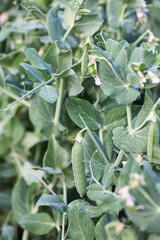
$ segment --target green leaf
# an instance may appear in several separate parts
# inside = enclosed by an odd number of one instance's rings
[[[72,26],[74,26],[74,22],[79,8],[79,3],[74,1],[69,1],[71,2],[66,2],[66,6],[63,14],[63,26],[65,30],[67,30]]]
[[[59,8],[60,6],[58,5],[54,7],[50,10],[49,11],[47,15],[47,21],[46,19],[47,29],[50,37],[53,41],[57,41],[57,46],[58,44],[59,49],[61,49],[65,48],[65,44],[62,41],[62,35],[64,31],[63,30],[61,22],[58,15]]]
[[[63,78],[67,76],[65,75],[68,75],[68,73],[72,65],[72,56],[71,49],[61,50],[57,47],[57,43],[55,42],[54,41],[48,49],[43,59],[43,60],[49,64],[51,64],[53,71],[57,74],[63,74]]]
[[[140,94],[136,89],[130,87],[127,83],[123,82],[123,80],[118,77],[118,75],[115,76],[116,69],[113,74],[113,72],[107,63],[103,60],[102,60],[99,65],[99,71],[98,69],[100,80],[101,78],[102,85],[101,83],[101,88],[104,93],[105,94],[115,99],[118,103],[119,104],[129,104],[136,100]]]
[[[67,206],[63,201],[62,199],[55,195],[56,196],[52,195],[44,195],[43,197],[42,195],[36,204],[38,206],[48,206],[60,212],[63,212],[67,210]]]
[[[37,213],[35,214],[27,214],[20,218],[19,223],[21,226],[23,228],[34,234],[38,235],[42,235],[47,233],[52,230],[55,226],[55,225],[52,218],[46,213]]]
[[[29,108],[29,116],[31,121],[34,126],[38,131],[42,131],[46,133],[44,134],[51,135],[49,134],[53,133],[53,126],[54,109],[52,104],[48,103],[39,96],[37,94],[32,100],[32,101]]]
[[[76,205],[68,210],[69,225],[69,227],[70,225],[68,234],[71,239],[74,240],[78,240],[76,239],[83,240],[94,240],[94,225],[92,221],[87,214],[83,213],[81,210],[80,211]]]
[[[122,21],[124,19],[121,19],[121,15],[123,10],[123,0],[117,0],[111,1],[113,0],[108,0],[107,3],[107,11],[109,26],[115,29],[117,29],[121,27]]]
[[[152,99],[149,93],[146,90],[145,95],[144,103],[141,109],[133,121],[134,125],[133,125],[135,129],[137,127],[146,119],[150,112],[153,107],[154,104]]]
[[[63,172],[61,171],[57,171],[50,167],[35,167],[32,169],[37,170],[41,170],[47,173],[52,175],[56,175],[63,174]]]
[[[97,223],[95,229],[95,234],[96,240],[107,240],[107,236],[106,234],[105,227],[108,222],[108,217],[106,213]]]
[[[68,163],[68,155],[66,150],[60,146],[55,137],[55,135],[51,135],[49,139],[48,147],[43,160],[43,165],[46,167],[50,167],[56,170],[62,169],[67,167]]]
[[[50,65],[43,61],[43,59],[41,58],[36,50],[37,49],[31,48],[27,48],[25,52],[26,55],[30,61],[32,65],[36,68],[41,70],[45,70],[49,75],[52,75],[52,69]],[[32,70],[33,72],[33,69]]]
[[[99,150],[95,144],[93,142],[90,136],[89,136],[87,132],[84,137],[84,143],[83,141],[84,151],[84,159],[87,166],[87,168],[91,176],[91,171],[92,171],[94,176],[97,180],[101,179],[102,175],[103,175],[106,164],[106,162],[103,157],[99,151]],[[94,136],[97,142],[97,143],[101,149],[104,153],[105,156],[106,154],[105,150],[102,144],[99,139],[95,133],[93,133]]]
[[[16,219],[16,221],[20,221],[19,220],[22,216],[26,214],[30,211],[28,203],[28,197],[27,192],[28,188],[26,184],[26,183],[23,178],[20,178],[15,185],[13,189],[11,199],[12,209],[14,213],[14,215]]]
[[[59,94],[57,89],[52,86],[48,85],[46,85],[42,87],[39,93],[40,96],[46,101],[53,104],[58,98]]]
[[[101,120],[100,115],[97,109],[92,106],[92,104],[85,100],[72,97],[69,97],[66,101],[66,108],[69,115],[72,120],[78,127],[83,128],[85,127],[79,115],[81,115],[89,128],[92,130],[95,130],[100,128]]]
[[[34,82],[42,83],[44,81],[44,77],[42,73],[33,66],[26,63],[21,63],[20,65],[25,69],[30,80],[32,80]]]
[[[93,184],[89,186],[88,189],[87,195],[90,200],[95,201],[98,207],[104,212],[108,212],[112,214],[118,214],[119,211],[123,208],[122,203],[122,199],[118,196],[112,192],[107,190],[101,189],[103,188],[99,185],[97,184]]]
[[[89,203],[83,200],[77,199],[79,200],[75,200],[73,201],[69,204],[69,208],[74,206],[78,207],[78,209],[86,214],[91,218],[100,217],[98,216],[102,215],[103,211],[96,206],[93,206],[89,204]]]
[[[126,126],[126,107],[124,106],[118,106],[120,107],[116,107],[108,111],[106,115],[105,116],[104,121],[103,125],[104,123],[104,129],[108,131],[113,129],[119,126],[124,126],[122,127]]]
[[[148,135],[150,126],[150,124],[147,124],[146,126],[139,130],[131,133],[123,127],[118,127],[113,130],[113,140],[122,150],[133,153],[133,152],[138,153],[145,153],[147,150]]]
[[[87,36],[91,36],[97,32],[102,24],[103,23],[103,19],[97,14],[96,14],[92,13],[94,14],[82,15],[80,19],[75,22],[75,26],[74,29],[76,32],[85,34]]]

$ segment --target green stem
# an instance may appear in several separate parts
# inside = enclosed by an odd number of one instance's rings
[[[160,211],[160,207],[157,203],[156,205],[156,202],[152,200],[152,198],[143,190],[144,189],[140,187],[138,188],[137,189],[149,203],[159,211]]]
[[[65,33],[62,39],[62,40],[64,43],[66,39],[71,31],[73,27],[73,25],[71,25],[67,31]]]
[[[63,212],[62,225],[62,231],[61,240],[65,240],[65,220],[66,212]],[[63,179],[63,200],[66,205],[67,203],[67,190],[65,181]]]
[[[30,91],[25,94],[21,97],[16,100],[16,101],[9,105],[8,106],[7,108],[3,109],[0,110],[0,112],[3,111],[7,111],[16,104],[21,101],[26,97],[29,96],[29,95],[34,93],[35,91],[43,86],[48,84],[54,80],[54,77],[50,79],[46,82],[41,83],[41,84],[34,88]]]
[[[63,96],[64,81],[61,77],[60,81],[59,92],[59,96],[57,101],[55,115],[54,120],[54,124],[57,125],[58,125],[60,117],[61,109],[62,102]]]
[[[117,167],[118,167],[121,162],[123,158],[124,153],[123,150],[120,150],[120,151],[116,160],[114,163],[114,166]]]
[[[145,31],[133,44],[134,45],[136,45],[142,41],[144,37],[148,34],[151,34],[151,31],[149,29]]]
[[[127,112],[128,128],[130,134],[132,131],[132,120],[131,109],[131,105],[128,105],[126,106]]]
[[[19,163],[20,166],[20,162],[18,160],[20,160],[24,165],[25,163],[25,167],[29,169],[32,174],[41,182],[44,187],[48,189],[48,191],[54,195],[55,196],[57,196],[57,194],[51,189],[49,185],[46,184],[46,183],[39,175],[33,168],[32,170],[32,165],[28,162],[18,153],[13,149],[12,150],[12,151],[15,157],[15,160],[16,158]]]
[[[0,91],[3,93],[4,93],[13,99],[17,101],[19,98],[18,96],[12,93],[4,88],[0,87]],[[28,107],[31,105],[27,102],[27,101],[23,99],[21,102],[23,104]]]
[[[86,128],[87,131],[90,137],[98,150],[104,160],[108,165],[109,163],[109,162],[105,154],[98,143],[91,131],[86,124],[84,120],[80,114],[79,115],[79,116],[83,123]]]
[[[138,127],[133,129],[132,132],[135,132],[141,129],[147,122],[151,120],[149,117],[152,111],[154,111],[156,107],[157,107],[160,102],[160,98],[158,98],[157,102],[156,102],[151,110],[146,118]]]
[[[28,240],[29,234],[30,233],[26,230],[23,231],[22,240]]]

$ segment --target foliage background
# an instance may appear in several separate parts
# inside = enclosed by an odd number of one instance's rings
[[[139,79],[144,80],[138,75],[138,83],[132,83],[132,87],[140,92],[139,98],[135,97],[136,90],[130,102],[124,103],[124,94],[119,101],[117,95],[103,92],[95,83],[95,79],[99,76],[101,80],[109,72],[102,74],[103,70],[107,68],[107,64],[100,60],[102,56],[97,47],[109,51],[115,41],[125,40],[130,44],[132,51],[141,45],[145,50],[153,54],[147,55],[145,59],[135,64],[146,77],[143,62],[154,58],[149,68],[160,78],[159,67],[160,62],[159,47],[160,2],[156,0],[143,1],[139,0],[133,1],[115,1],[87,0],[85,6],[78,12],[79,16],[91,13],[97,14],[94,21],[90,23],[88,29],[85,21],[78,29],[78,24],[72,29],[65,43],[61,39],[57,43],[60,50],[57,57],[53,55],[57,50],[57,46],[53,44],[55,36],[59,38],[56,31],[52,33],[49,27],[49,19],[46,27],[46,16],[49,16],[49,10],[60,4],[59,14],[60,22],[66,30],[72,20],[70,12],[65,15],[66,3],[72,1],[52,1],[48,0],[26,1],[6,1],[0,2],[0,95],[0,109],[6,109],[0,112],[0,209],[1,239],[5,240],[10,239],[64,239],[62,235],[69,227],[69,233],[65,239],[83,239],[81,235],[77,238],[74,234],[76,227],[73,220],[77,218],[76,214],[81,212],[80,223],[85,239],[134,239],[144,239],[153,240],[160,239],[157,223],[159,222],[159,162],[160,158],[159,137],[159,108],[156,109],[157,123],[152,117],[150,123],[156,122],[156,126],[146,125],[151,131],[144,136],[140,134],[136,139],[130,140],[126,134],[127,120],[126,105],[132,104],[132,123],[135,128],[140,126],[147,117],[160,95],[159,85],[151,83],[152,91],[149,86],[139,84]],[[65,80],[62,98],[61,114],[55,119],[57,93],[47,101],[49,94],[41,93],[43,99],[38,95],[39,91],[29,95],[10,108],[10,104],[40,84],[28,77],[21,62],[29,63],[30,57],[26,53],[26,48],[35,48],[46,63],[51,64],[53,72],[57,74],[56,79],[51,85],[60,91],[60,78]],[[87,125],[92,132],[83,134],[86,159],[96,158],[93,167],[96,180],[87,173],[88,192],[81,200],[73,201],[80,198],[75,186],[71,161],[72,147],[77,134],[85,125],[76,115],[84,105],[94,122],[85,120]],[[139,195],[138,191],[144,191],[143,187],[138,190],[132,189],[130,193],[136,198],[136,205],[145,206],[148,212],[132,208],[131,210],[121,198],[114,195],[119,187],[129,186],[129,177],[130,172],[145,175],[146,186],[145,190],[154,201],[151,205]],[[39,208],[36,204],[42,194],[49,194],[49,190],[43,187],[45,183],[57,193],[59,197],[52,202],[58,201],[58,206],[46,207],[43,200]],[[27,225],[19,218],[31,213],[35,215],[37,211],[46,215],[35,216],[35,220],[39,218],[42,222],[33,229]],[[90,140],[94,136],[103,155],[103,150],[110,162],[109,167],[100,166],[96,161],[102,163],[101,155],[94,156],[96,150]],[[93,132],[97,133],[102,126],[102,120],[105,137],[103,146],[95,136]],[[116,166],[114,164],[122,149],[125,153],[121,161],[129,161],[125,169],[121,162]],[[95,185],[98,180],[109,193],[110,201],[103,196],[104,192]],[[125,226],[121,235],[115,234],[115,228],[120,220]],[[41,68],[45,81],[49,80],[49,66],[45,65]],[[60,199],[64,200],[67,186],[67,201],[69,208],[68,217],[63,212],[66,206]],[[30,167],[50,167],[53,169],[42,171],[30,170]],[[52,54],[44,57],[51,44],[53,48]],[[97,71],[93,56],[99,58],[96,64],[99,70]],[[77,98],[68,98],[68,104],[64,104],[69,95]],[[89,68],[87,67],[89,62],[87,54],[91,55]],[[136,159],[139,159],[143,166],[139,166]],[[44,228],[44,222],[49,222],[48,226]],[[89,101],[80,103],[77,99]],[[108,227],[104,232],[104,227],[108,222]],[[62,29],[63,37],[66,31]],[[39,236],[41,230],[44,235]],[[117,129],[118,126],[126,129]],[[111,166],[117,167],[114,171]],[[139,115],[140,108],[144,106]],[[86,231],[84,224],[88,225]],[[99,119],[100,112],[103,116]],[[115,171],[118,178],[114,177]],[[110,43],[107,39],[113,39]],[[124,138],[118,138],[124,134]],[[124,58],[118,61],[123,62]],[[86,161],[86,165],[91,163]],[[65,175],[65,185],[63,180]],[[101,199],[96,198],[101,195]],[[153,145],[151,150],[148,148]]]

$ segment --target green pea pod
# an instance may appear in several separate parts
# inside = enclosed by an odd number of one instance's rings
[[[154,138],[155,126],[154,122],[153,125],[152,123],[149,130],[148,139],[147,150],[147,154],[149,161],[152,161],[153,148]]]
[[[81,65],[82,79],[84,79],[84,78],[87,74],[88,69],[89,57],[88,50],[88,46],[87,44],[84,48],[84,52],[83,52]]]
[[[87,182],[85,172],[84,164],[83,159],[84,161],[83,154],[83,148],[82,143],[76,142],[75,142],[72,149],[72,164],[74,179],[77,191],[82,198],[85,193],[86,193]]]

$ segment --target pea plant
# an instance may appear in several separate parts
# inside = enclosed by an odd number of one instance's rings
[[[91,0],[49,1],[15,1],[6,13],[0,3],[0,8],[4,12],[0,16],[1,31],[0,36],[0,90],[1,94],[0,107],[0,177],[1,181],[0,200],[0,211],[2,218],[1,236],[2,240],[17,239],[27,240],[31,239],[78,240],[156,240],[160,239],[160,230],[159,226],[160,216],[160,141],[159,137],[160,127],[160,62],[159,43],[160,5],[159,1],[127,0]]]

